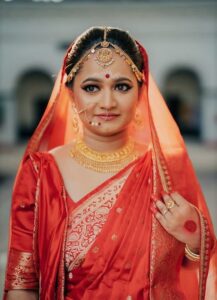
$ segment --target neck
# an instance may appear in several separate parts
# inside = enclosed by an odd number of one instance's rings
[[[127,130],[126,130],[115,135],[109,136],[100,136],[93,133],[89,131],[85,130],[84,129],[84,134],[83,139],[84,141],[87,145],[88,146],[94,150],[101,152],[110,152],[118,150],[126,144],[128,140],[128,134]]]

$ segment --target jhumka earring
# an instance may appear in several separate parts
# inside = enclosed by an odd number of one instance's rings
[[[142,120],[141,116],[138,109],[137,111],[136,109],[136,112],[134,116],[134,120],[133,120],[136,126],[141,127],[142,125]]]
[[[74,133],[78,133],[79,131],[79,125],[78,127],[79,122],[78,118],[78,114],[74,101],[72,104],[72,125]]]

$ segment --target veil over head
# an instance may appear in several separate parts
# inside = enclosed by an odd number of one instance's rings
[[[141,121],[139,125],[132,125],[130,128],[130,135],[139,143],[152,148],[158,171],[159,183],[155,193],[158,194],[162,191],[168,192],[177,191],[187,199],[200,210],[207,219],[211,230],[213,230],[210,218],[202,192],[191,163],[182,137],[178,128],[156,84],[149,71],[148,56],[144,47],[137,41],[136,41],[144,62],[144,75],[145,81],[142,86],[138,106],[139,117]],[[66,85],[65,62],[68,54],[73,44],[71,44],[67,51],[61,68],[59,72],[49,101],[40,122],[29,141],[22,160],[20,168],[26,156],[38,151],[48,151],[52,148],[66,144],[77,138],[77,134],[73,129],[72,118],[75,113],[72,108],[69,89]],[[207,277],[208,269],[204,270],[203,261],[200,266],[200,299],[204,299],[205,290],[203,287]],[[185,287],[186,290],[190,282],[195,282],[188,273],[183,273],[183,284],[188,283]],[[212,270],[217,265],[213,262],[217,258],[213,256],[211,264]],[[78,121],[80,129],[82,127],[80,121]],[[206,246],[201,243],[203,249]],[[211,278],[213,283],[215,279]]]

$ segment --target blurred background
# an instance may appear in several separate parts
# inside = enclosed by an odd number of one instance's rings
[[[4,272],[6,260],[8,232],[9,213],[13,180],[27,141],[39,121],[50,95],[55,77],[62,63],[64,53],[72,40],[79,34],[90,26],[99,25],[116,26],[127,30],[146,47],[150,61],[150,68],[181,131],[187,144],[188,150],[204,192],[213,220],[214,225],[217,230],[217,54],[217,1],[198,1],[194,0],[182,1],[145,0],[129,1],[93,1],[53,0],[0,0],[0,290],[3,291]]]

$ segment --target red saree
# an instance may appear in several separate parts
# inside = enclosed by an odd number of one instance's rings
[[[188,157],[185,146],[178,129],[167,108],[147,68],[143,71],[147,82],[142,88],[139,105],[141,123],[130,128],[129,133],[138,143],[143,144],[144,155],[85,196],[76,204],[69,198],[56,163],[48,150],[67,143],[76,137],[72,127],[69,94],[65,86],[64,63],[55,85],[52,95],[42,119],[27,147],[15,184],[12,203],[10,251],[6,280],[6,290],[19,288],[39,290],[41,300],[66,299],[92,299],[96,300],[100,299],[138,299],[170,300],[179,299],[205,299],[207,276],[209,271],[209,285],[214,296],[216,285],[215,271],[216,267],[213,242],[215,240],[211,222],[201,190]],[[191,268],[188,264],[184,264],[184,245],[168,234],[151,214],[151,194],[159,195],[163,191],[170,192],[176,190],[198,208],[201,222],[201,263]],[[139,45],[146,66],[148,66],[148,59],[144,48]],[[214,299],[207,295],[206,299]]]
[[[31,254],[32,238],[34,229],[37,225],[37,235],[34,243],[36,256],[31,258],[34,263],[35,269],[29,274],[29,270],[24,271],[21,277],[27,280],[25,273],[35,276],[31,286],[26,281],[26,288],[38,288],[37,274],[34,270],[40,270],[41,282],[41,299],[52,299],[58,290],[60,300],[61,296],[61,282],[65,279],[65,288],[64,292],[66,299],[103,299],[123,299],[130,297],[129,299],[148,299],[150,294],[149,256],[151,223],[150,198],[153,186],[151,151],[147,151],[143,157],[108,180],[75,204],[68,196],[54,160],[49,153],[37,153],[27,158],[20,176],[20,181],[15,191],[17,195],[14,199],[14,212],[19,211],[20,216],[16,215],[15,219],[23,222],[22,227],[28,230],[25,240],[19,224],[17,231],[21,236],[16,235],[14,223],[11,248],[13,255],[20,248],[20,241],[25,241],[21,251]],[[75,253],[76,247],[74,247],[74,257],[69,257],[70,267],[70,272],[64,269],[64,261],[67,262],[66,255],[68,250],[66,241],[67,227],[72,225],[69,221],[70,217],[76,225],[69,238],[79,232],[84,217],[86,221],[85,231],[77,240],[80,244],[77,248],[77,257]],[[164,289],[167,289],[167,299],[174,299],[174,294],[179,299],[185,299],[179,289],[179,279],[175,268],[168,279],[169,286],[164,281]],[[179,245],[180,243],[168,236],[169,254],[166,250],[167,255],[171,256],[171,262],[180,268],[184,247]],[[91,233],[90,227],[97,224],[101,228],[94,234],[88,235],[82,249],[81,243],[85,240],[84,236],[87,235],[87,224]],[[16,281],[13,269],[13,261],[9,273],[10,277],[6,286],[8,290],[11,283]],[[28,190],[34,192],[25,196],[27,179],[28,181]],[[29,211],[29,218],[26,220],[26,211]],[[93,216],[93,212],[98,214],[98,222],[96,222],[97,215]],[[35,214],[35,227],[33,224],[34,215]],[[37,208],[34,212],[34,204]],[[156,289],[156,282],[153,287]]]

